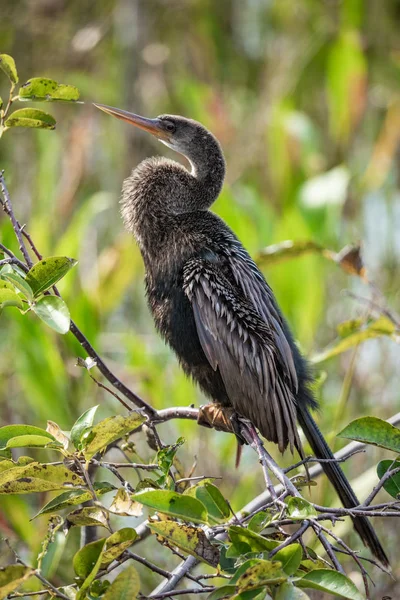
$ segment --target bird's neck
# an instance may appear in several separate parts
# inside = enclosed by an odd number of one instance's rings
[[[181,208],[183,212],[189,212],[208,209],[217,198],[220,192],[224,181],[226,168],[223,153],[217,140],[208,133],[207,143],[195,145],[191,148],[186,157],[189,161],[191,165],[191,179],[190,184],[187,189],[187,197]]]

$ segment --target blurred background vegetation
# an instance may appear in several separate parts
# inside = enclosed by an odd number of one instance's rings
[[[214,209],[234,230],[255,257],[265,246],[285,240],[311,240],[338,252],[345,244],[361,242],[369,277],[379,286],[393,310],[399,309],[400,202],[399,183],[400,92],[400,3],[396,0],[168,0],[15,0],[1,5],[0,50],[15,57],[21,81],[40,75],[79,86],[85,105],[40,105],[57,116],[57,131],[12,130],[0,140],[0,167],[4,169],[18,219],[25,223],[43,255],[64,254],[79,259],[79,264],[61,283],[61,291],[77,324],[119,377],[157,408],[205,401],[179,369],[176,360],[155,333],[144,298],[143,265],[135,242],[123,231],[118,204],[122,181],[145,156],[170,153],[150,137],[100,113],[91,106],[92,100],[151,116],[166,112],[185,115],[203,122],[222,142],[228,165],[227,181]],[[23,422],[43,426],[50,418],[66,430],[86,408],[99,403],[101,417],[121,411],[119,403],[101,391],[75,363],[82,350],[70,334],[61,337],[45,327],[34,316],[24,317],[11,308],[0,319],[0,424]],[[318,255],[309,254],[263,269],[305,353],[311,357],[335,340],[339,323],[365,313],[365,307],[341,293],[345,288],[367,297],[371,292],[359,278],[346,275],[338,266]],[[318,417],[321,429],[337,450],[336,433],[354,417],[369,414],[386,418],[399,410],[399,347],[384,336],[315,366],[326,379],[319,391],[323,408]],[[230,436],[203,429],[189,422],[173,422],[159,428],[164,441],[172,444],[180,434],[188,440],[179,456],[188,470],[197,455],[197,474],[222,475],[221,489],[237,510],[264,488],[254,453],[246,449],[239,470],[234,469],[235,441]],[[27,557],[36,548],[46,529],[45,519],[29,522],[39,504],[35,496],[6,498],[1,496],[0,534],[22,539]],[[379,452],[352,458],[345,467],[361,497],[372,489]],[[51,567],[61,582],[70,573],[69,558],[77,548],[78,537],[70,536],[64,552],[55,550]],[[375,521],[397,571],[398,527]],[[8,219],[0,214],[0,240],[18,252]],[[322,483],[311,491],[315,502],[336,502],[327,486]],[[171,557],[151,540],[160,565],[171,567]],[[0,95],[7,97],[7,78],[0,77]]]

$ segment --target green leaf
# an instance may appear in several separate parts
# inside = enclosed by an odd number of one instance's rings
[[[291,582],[283,582],[278,588],[276,593],[275,600],[310,600],[308,595],[304,591],[299,588],[295,587]]]
[[[32,289],[35,298],[42,294],[53,286],[69,272],[77,263],[76,259],[60,256],[53,256],[41,260],[32,267],[26,276],[26,281]]]
[[[105,449],[108,445],[136,429],[146,421],[146,417],[137,412],[133,412],[126,416],[119,415],[104,419],[94,426],[88,437],[84,442],[84,454],[86,459],[89,460],[98,452]]]
[[[81,527],[85,526],[100,526],[108,528],[107,519],[102,509],[95,507],[83,507],[85,508],[78,509],[69,513],[67,519],[72,525]]]
[[[16,307],[22,310],[24,308],[23,303],[21,299],[10,285],[3,281],[0,281],[0,309],[8,306],[12,307]]]
[[[7,442],[6,448],[40,447],[43,448],[48,447],[52,449],[62,448],[62,444],[56,441],[52,441],[47,437],[39,435],[22,435],[14,437]]]
[[[219,562],[219,549],[208,540],[203,530],[200,528],[193,527],[168,520],[164,521],[152,521],[148,524],[150,529],[159,536],[161,536],[161,544],[165,538],[171,545],[176,546],[193,556],[210,565],[216,567]]]
[[[287,579],[287,575],[282,570],[280,562],[264,560],[256,560],[254,564],[250,565],[245,571],[241,573],[236,582],[236,585],[239,590],[257,589],[266,585],[276,585],[283,582]]]
[[[354,440],[378,446],[395,452],[400,454],[400,430],[389,423],[376,417],[363,417],[353,421],[338,434],[338,437]]]
[[[92,427],[95,414],[98,408],[98,404],[86,411],[77,419],[72,428],[70,433],[70,437],[73,444],[75,448],[80,449],[80,443],[83,436],[88,430]]]
[[[0,428],[0,450],[1,450],[7,447],[7,444],[11,439],[16,437],[29,435],[46,437],[50,441],[55,441],[55,439],[50,433],[43,429],[38,427],[28,425],[20,424],[15,424],[6,426]]]
[[[8,128],[13,127],[18,127],[37,128],[54,130],[56,125],[56,120],[49,114],[39,109],[27,108],[25,109],[20,109],[15,111],[9,116],[5,122],[5,126]]]
[[[6,54],[0,54],[0,67],[7,76],[12,83],[18,83],[18,76],[16,67],[14,59],[10,56]]]
[[[42,464],[34,462],[24,466],[16,467],[0,473],[0,494],[6,494],[40,492],[62,489],[66,487],[84,487],[85,483],[81,477],[69,470],[63,465]]]
[[[384,488],[393,498],[398,499],[400,496],[400,470],[399,472],[390,477],[383,486]],[[388,470],[393,470],[400,467],[400,461],[386,460],[382,460],[377,467],[377,474],[380,479],[385,475]]]
[[[92,571],[97,562],[105,544],[106,538],[101,539],[87,544],[77,551],[73,558],[73,567],[76,575],[83,579],[85,579]],[[101,566],[101,560],[98,565]]]
[[[160,486],[164,485],[169,473],[169,471],[173,463],[175,455],[180,446],[186,441],[180,437],[174,445],[167,446],[158,451],[157,454],[156,460],[163,475],[163,476],[158,479],[157,482]]]
[[[207,514],[205,506],[198,500],[190,496],[186,496],[172,491],[164,490],[146,489],[132,495],[132,498],[144,505],[162,513],[193,522],[194,523],[207,523]]]
[[[300,544],[294,543],[284,548],[274,555],[274,560],[278,561],[282,564],[282,568],[285,573],[290,576],[294,574],[298,569],[300,565],[302,559],[303,553]]]
[[[10,282],[15,287],[30,300],[34,299],[32,290],[29,285],[23,277],[8,265],[1,270],[0,275],[1,279]]]
[[[269,552],[279,545],[278,541],[270,540],[258,534],[243,527],[235,525],[232,525],[228,531],[229,536],[233,544],[239,547],[241,544],[247,546],[246,552],[260,552],[267,551]]]
[[[307,574],[303,577],[295,582],[298,587],[316,589],[321,591],[328,592],[337,597],[345,598],[347,600],[365,600],[365,596],[359,592],[357,588],[353,582],[341,573],[328,569],[316,569]]]
[[[49,101],[77,101],[79,98],[79,90],[74,86],[66,84],[60,84],[51,79],[36,77],[30,79],[24,84],[21,87],[19,91],[19,98],[22,100]]]
[[[207,600],[221,600],[225,598],[230,598],[234,596],[236,591],[236,587],[232,585],[224,585],[220,587],[219,587],[212,592],[207,596]]]
[[[78,490],[71,490],[60,494],[48,502],[33,518],[35,518],[43,514],[49,514],[54,513],[67,507],[81,504],[93,498],[89,491],[77,489]],[[94,489],[97,495],[100,496],[111,491],[115,490],[115,486],[107,482],[94,482]],[[1,462],[0,464],[0,472],[1,470]]]
[[[209,516],[213,519],[218,522],[224,521],[228,519],[230,515],[230,509],[228,504],[217,487],[209,482],[205,482],[204,485],[196,486],[196,498],[202,502],[206,508]]]
[[[9,594],[15,590],[26,580],[34,574],[34,570],[28,567],[21,565],[11,565],[6,567],[0,568],[0,600],[5,599]]]
[[[76,600],[82,600],[87,597],[87,592],[95,578],[101,566],[102,549],[106,541],[103,539],[84,546],[77,554],[82,553],[80,557],[76,562],[77,562],[82,572],[86,572],[85,578],[76,596]],[[75,561],[77,555],[75,555],[74,560]],[[74,569],[76,566],[74,561],[74,563]]]
[[[61,334],[64,334],[68,332],[70,328],[70,314],[67,306],[63,300],[56,296],[45,296],[36,302],[32,309],[37,316],[52,329]]]
[[[127,527],[119,530],[114,533],[106,539],[106,543],[103,549],[103,554],[101,563],[103,568],[115,560],[129,548],[138,537],[137,532],[132,528]]]
[[[290,497],[287,502],[288,510],[288,514],[291,519],[297,520],[301,520],[309,518],[317,517],[317,512],[311,504],[306,500],[302,498],[296,497]]]
[[[260,511],[253,516],[250,520],[248,524],[248,530],[258,533],[265,529],[272,520],[274,516],[274,512],[266,511]]]
[[[139,576],[134,567],[130,566],[119,574],[104,594],[103,600],[134,600],[140,592],[140,581]]]
[[[384,335],[389,336],[394,336],[396,329],[394,324],[386,317],[382,316],[377,319],[364,328],[363,328],[339,341],[322,352],[312,357],[311,359],[314,364],[322,362],[340,354],[344,352],[366,340],[380,337]]]
[[[0,462],[0,472],[2,472],[18,466],[25,466],[30,463],[35,462],[33,458],[25,456],[20,456],[17,461],[14,461],[10,459],[1,459]]]

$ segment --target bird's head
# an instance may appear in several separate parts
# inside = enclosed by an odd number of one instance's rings
[[[194,143],[201,138],[210,135],[204,127],[196,121],[180,116],[164,114],[154,118],[147,118],[119,109],[100,104],[95,104],[95,106],[104,112],[120,119],[150,133],[160,141],[177,152],[189,157]]]

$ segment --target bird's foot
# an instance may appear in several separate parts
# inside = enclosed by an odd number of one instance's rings
[[[200,407],[197,421],[200,425],[222,431],[233,433],[236,435],[241,444],[246,443],[241,433],[242,427],[240,421],[241,418],[233,408],[224,406],[218,403],[210,403]]]

